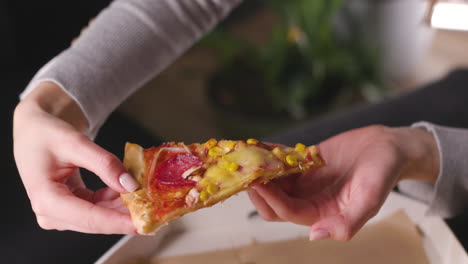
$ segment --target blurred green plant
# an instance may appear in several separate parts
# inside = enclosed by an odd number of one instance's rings
[[[379,96],[385,93],[380,80],[377,52],[363,36],[362,29],[352,15],[342,12],[343,0],[265,0],[265,6],[277,14],[279,19],[273,30],[269,41],[263,45],[255,44],[219,28],[205,38],[202,43],[214,49],[221,63],[221,69],[215,73],[215,82],[211,85],[228,87],[229,91],[221,89],[215,97],[223,104],[248,114],[272,114],[285,113],[295,119],[303,119],[318,111],[326,110],[341,93],[362,94],[364,87]],[[338,36],[335,22],[338,15],[345,19],[347,37]]]

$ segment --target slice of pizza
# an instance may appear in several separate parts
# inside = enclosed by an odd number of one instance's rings
[[[219,140],[211,139],[204,143],[187,145],[180,143],[166,143],[158,147],[153,147],[145,149],[135,144],[127,143],[125,147],[124,166],[137,180],[140,184],[140,189],[134,192],[120,195],[123,201],[129,209],[133,222],[140,234],[150,234],[166,223],[187,213],[216,204],[243,190],[247,189],[251,183],[265,183],[275,178],[321,167],[325,164],[314,145],[307,147],[300,143],[296,144],[295,148],[271,145],[252,139],[245,141]]]

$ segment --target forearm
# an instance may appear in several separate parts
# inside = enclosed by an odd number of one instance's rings
[[[409,127],[402,127],[400,128],[392,128],[391,130],[397,138],[396,142],[401,152],[404,162],[401,172],[400,180],[417,180],[426,182],[431,184],[435,184],[439,175],[440,157],[436,139],[431,133],[421,128]]]
[[[226,0],[222,1],[210,0],[161,0],[157,1],[117,0],[97,17],[90,26],[70,48],[58,56],[47,65],[37,74],[24,94],[28,94],[31,89],[35,88],[40,81],[49,80],[62,87],[78,104],[82,110],[89,124],[88,134],[94,134],[110,113],[133,92],[165,68],[196,41],[204,33],[208,31],[234,7],[238,4],[241,0]]]
[[[50,82],[42,82],[24,98],[16,108],[15,115],[21,114],[17,112],[25,112],[33,109],[39,110],[52,115],[66,122],[71,125],[80,132],[85,132],[88,128],[88,122],[82,111],[76,102],[61,88],[54,83]]]
[[[462,212],[466,206],[466,201],[468,198],[468,183],[467,176],[468,163],[466,162],[468,139],[468,129],[462,129],[445,127],[423,122],[413,125],[420,129],[424,129],[433,136],[437,146],[437,151],[439,158],[439,166],[437,170],[436,182],[428,183],[417,180],[402,181],[398,186],[403,193],[425,202],[429,205],[429,213],[439,215],[443,217],[451,217]]]

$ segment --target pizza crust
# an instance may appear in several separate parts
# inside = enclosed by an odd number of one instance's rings
[[[132,221],[140,234],[151,232],[154,228],[151,218],[151,213],[154,209],[150,201],[147,199],[145,190],[140,187],[140,189],[134,192],[130,193],[121,194],[121,198],[122,200],[129,210],[131,215]],[[143,152],[143,148],[136,144],[127,143],[125,147],[125,153],[123,162],[124,166],[135,179],[139,182],[140,186],[144,186],[143,181],[145,178],[145,164]]]

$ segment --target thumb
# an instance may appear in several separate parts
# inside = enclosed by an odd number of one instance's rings
[[[80,134],[69,141],[71,142],[62,147],[61,157],[65,157],[66,161],[71,163],[79,167],[84,168],[92,172],[102,179],[104,183],[114,190],[120,193],[132,192],[139,188],[139,183],[127,172],[122,163],[116,156],[102,148],[93,142],[87,137],[84,135]]]
[[[347,208],[335,215],[330,216],[320,220],[311,227],[309,235],[310,240],[331,239],[341,241],[349,241],[362,227],[368,220],[377,214],[382,203],[377,201],[375,202],[369,203],[369,201],[361,201],[352,201]]]

